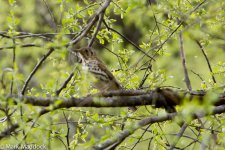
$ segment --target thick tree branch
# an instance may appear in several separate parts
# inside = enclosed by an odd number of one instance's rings
[[[178,101],[182,99],[177,93],[167,89],[161,90],[156,89],[158,90],[149,91],[148,93],[142,95],[132,96],[115,96],[111,97],[95,96],[89,96],[80,98],[70,97],[72,98],[51,97],[44,98],[42,97],[24,96],[20,99],[26,103],[31,104],[35,106],[45,106],[43,107],[49,106],[54,103],[57,102],[57,105],[55,106],[56,110],[58,108],[83,107],[120,107],[135,106],[148,105],[152,105],[156,107],[163,107],[167,108],[169,106],[174,106],[180,103]],[[58,103],[60,100],[62,102]],[[121,92],[124,94],[126,93]],[[128,95],[130,94],[129,92]]]
[[[197,99],[201,102],[203,102],[204,96],[207,94],[203,92],[193,92],[190,94],[186,93],[182,93],[178,94],[178,93],[169,89],[157,89],[150,91],[146,92],[142,91],[118,91],[118,94],[116,91],[112,91],[112,93],[108,92],[101,94],[92,95],[85,97],[77,98],[73,97],[69,98],[55,97],[43,97],[25,96],[19,97],[15,96],[11,96],[11,98],[17,98],[21,99],[24,103],[31,104],[35,106],[40,106],[47,107],[51,105],[54,105],[54,109],[62,108],[79,107],[119,107],[138,106],[151,105],[158,108],[159,107],[164,108],[173,107],[182,103],[184,97],[186,101],[188,98],[191,102],[192,99]],[[225,105],[225,94],[218,95],[217,101],[213,104],[216,106],[221,105]],[[134,95],[135,92],[138,95]],[[115,96],[112,95],[115,94]]]

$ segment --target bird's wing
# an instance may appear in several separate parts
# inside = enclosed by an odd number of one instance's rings
[[[101,70],[106,73],[109,79],[110,80],[114,82],[115,82],[115,83],[119,88],[123,88],[122,87],[115,77],[114,76],[103,63],[101,60],[99,60],[97,65],[98,65]]]

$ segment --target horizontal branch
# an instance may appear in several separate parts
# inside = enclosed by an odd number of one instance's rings
[[[0,47],[0,50],[8,49],[12,49],[16,47],[16,46],[19,47],[41,47],[43,46],[31,43],[26,43],[28,44],[24,44],[11,46]]]
[[[78,98],[72,97],[68,98],[60,97],[44,97],[24,96],[20,97],[14,96],[11,98],[17,98],[21,99],[24,103],[31,104],[35,106],[40,106],[47,107],[53,104],[55,109],[59,108],[82,107],[121,107],[138,106],[151,105],[158,108],[158,107],[165,108],[173,107],[177,105],[181,104],[184,99],[186,100],[189,99],[190,101],[194,98],[199,100],[200,102],[203,101],[204,97],[207,94],[203,92],[193,92],[192,94],[184,93],[179,93],[175,91],[173,91],[169,89],[155,89],[157,90],[148,91],[128,90],[106,92],[96,94],[85,97]],[[221,105],[225,105],[225,95],[223,94],[219,94],[217,100],[214,104],[216,106]]]
[[[67,36],[65,37],[71,38],[75,36],[76,35],[78,34],[76,33],[39,33],[23,32],[17,31],[15,32],[19,33],[14,36],[10,36],[8,35],[8,31],[0,31],[0,36],[5,38],[12,39],[17,39],[32,38],[37,38],[35,37],[39,38],[44,39],[48,41],[50,41],[54,38],[56,37],[54,36],[62,35]]]

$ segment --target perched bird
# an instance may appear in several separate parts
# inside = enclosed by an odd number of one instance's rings
[[[76,53],[78,53],[78,56],[81,60],[82,66],[83,64],[83,69],[87,69],[90,72],[97,78],[97,82],[94,83],[94,87],[101,91],[106,91],[123,89],[119,82],[117,80],[114,76],[107,68],[104,64],[97,56],[93,48],[87,47],[86,47],[76,50]],[[135,112],[136,108],[134,107],[130,107],[128,108]]]

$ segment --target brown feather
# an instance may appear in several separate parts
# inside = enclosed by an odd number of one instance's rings
[[[102,61],[98,58],[97,57],[95,52],[94,49],[87,47],[86,47],[78,50],[76,51],[79,53],[82,60],[82,64],[85,66],[87,66],[89,71],[98,79],[98,81],[94,83],[94,87],[101,91],[119,90],[120,89],[122,90],[123,88],[114,76],[107,68]],[[129,110],[135,111],[138,108],[134,107],[129,107]]]

